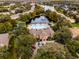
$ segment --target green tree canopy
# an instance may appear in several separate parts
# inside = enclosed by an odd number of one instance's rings
[[[79,57],[79,37],[74,38],[76,39],[70,40],[67,42],[67,47],[73,56],[77,57],[78,59]]]
[[[53,26],[53,30],[56,31],[58,31],[62,29],[63,28],[67,28],[72,27],[72,25],[70,21],[65,19],[61,17],[60,17],[56,24]]]
[[[62,45],[58,43],[54,42],[55,43],[51,43],[47,44],[39,49],[38,48],[37,54],[36,54],[34,59],[72,59],[72,57],[70,53],[68,52],[67,48],[66,48]]]
[[[29,22],[31,18],[31,15],[29,14],[24,14],[26,15],[21,15],[19,19],[18,20],[25,22]]]
[[[1,48],[0,49],[0,59],[9,59],[10,53],[9,49],[7,47],[3,47]]]
[[[35,5],[35,8],[34,13],[35,11],[37,16],[38,15],[44,13],[44,8],[41,7],[37,5]]]
[[[10,16],[8,15],[4,15],[0,14],[0,23],[2,23],[10,20]]]
[[[60,15],[59,15],[55,12],[53,12],[49,10],[48,9],[45,13],[47,17],[48,16],[50,20],[56,23],[59,19]]]
[[[72,35],[70,31],[67,29],[62,29],[61,31],[57,31],[54,35],[53,39],[58,42],[64,44],[69,40],[72,39]]]
[[[5,33],[11,31],[13,28],[12,24],[8,22],[4,22],[6,23],[0,23],[0,33]]]
[[[32,55],[33,51],[32,49],[32,45],[35,44],[36,40],[37,42],[36,38],[35,38],[31,35],[30,34],[26,35],[27,34],[21,34],[17,36],[13,34],[10,34],[10,44],[9,42],[10,48],[9,46],[11,54],[11,58],[14,57],[16,59],[20,58],[23,59],[30,59]]]

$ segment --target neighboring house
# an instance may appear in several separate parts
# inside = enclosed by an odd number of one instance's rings
[[[53,36],[54,32],[49,25],[49,23],[48,19],[44,16],[39,16],[41,17],[37,17],[34,19],[32,19],[31,23],[28,25],[29,33],[36,37],[37,38],[38,38],[43,41],[46,41],[48,38]]]
[[[13,15],[9,16],[12,18],[10,19],[16,19],[20,17],[20,16],[19,12],[18,14]]]
[[[8,46],[9,42],[9,34],[7,33],[3,34],[0,34],[0,47]]]
[[[17,5],[14,3],[10,3],[10,7],[11,6]]]
[[[15,14],[15,10],[13,10],[9,11],[13,14]]]
[[[39,5],[44,8],[44,11],[51,10],[49,11],[55,12],[56,11],[54,7],[54,6],[43,5]]]
[[[69,9],[67,5],[62,6],[60,7],[66,11],[69,10]]]
[[[74,38],[78,36],[79,36],[79,28],[70,28],[70,32],[72,33],[72,38]]]

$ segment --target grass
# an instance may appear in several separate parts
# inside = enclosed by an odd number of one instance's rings
[[[73,27],[78,27],[79,29],[79,23],[77,24],[75,24],[77,23],[73,24]]]

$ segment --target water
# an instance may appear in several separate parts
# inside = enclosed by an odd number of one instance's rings
[[[39,16],[41,17],[36,18],[31,21],[31,23],[49,23],[48,19],[44,16]]]
[[[40,24],[32,24],[31,27],[33,29],[44,29],[50,27],[48,25]]]
[[[33,19],[32,20],[30,24],[31,25],[27,27],[30,29],[45,29],[49,27],[48,23],[49,25],[49,23],[48,19],[44,16],[40,16],[38,17],[37,17]]]

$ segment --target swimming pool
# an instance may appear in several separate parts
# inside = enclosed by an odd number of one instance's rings
[[[49,23],[49,21],[45,16],[42,16],[38,17],[37,19],[37,17],[34,19],[32,19],[31,24],[34,23]]]
[[[50,27],[48,25],[38,24],[32,24],[31,27],[31,29],[44,29]]]

